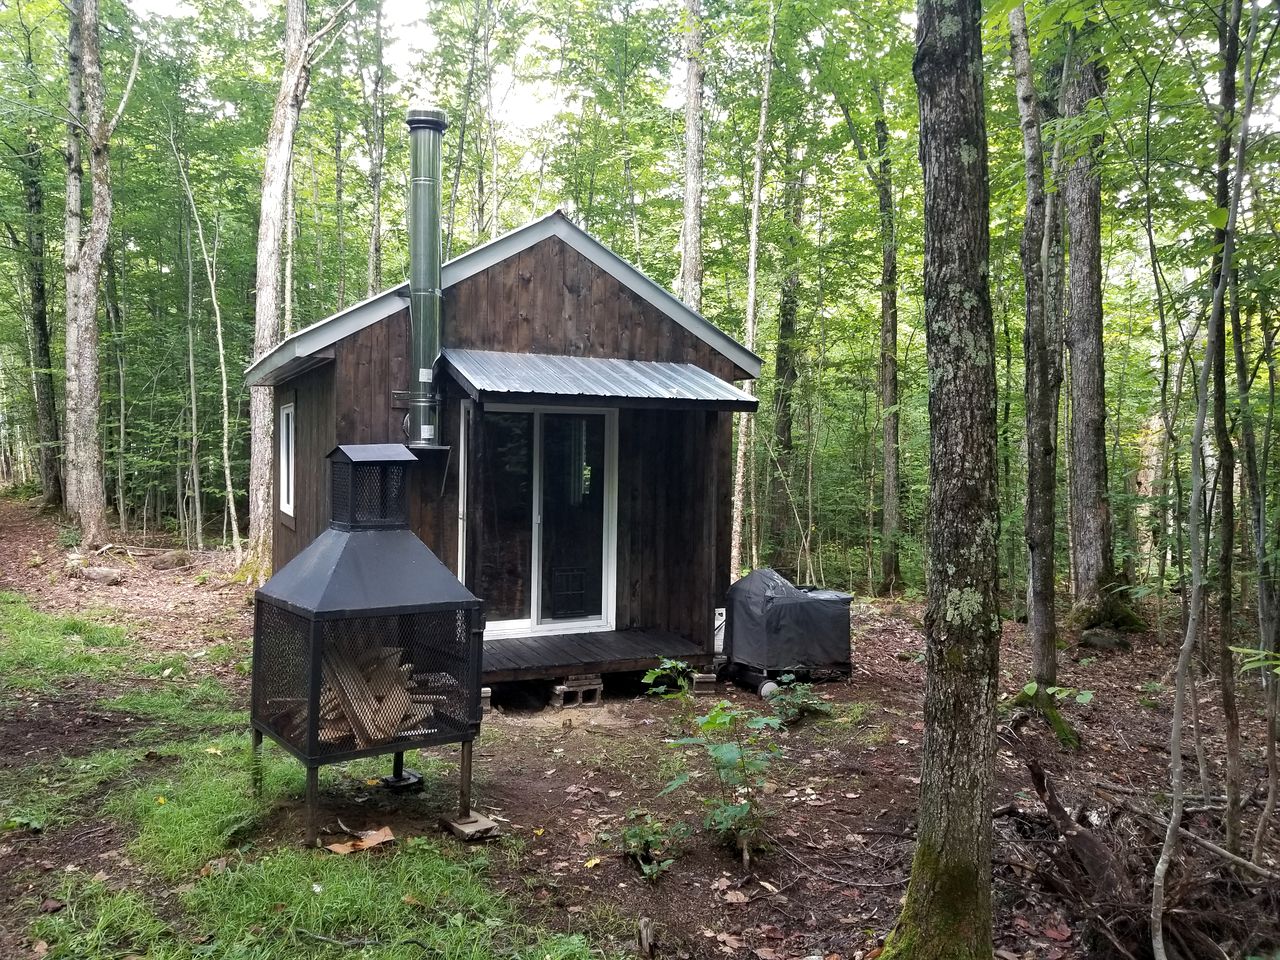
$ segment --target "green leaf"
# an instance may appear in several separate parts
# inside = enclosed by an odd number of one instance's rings
[[[1083,690],[1076,694],[1075,700],[1078,704],[1085,705],[1089,704],[1094,699],[1094,693],[1090,690]]]
[[[1217,229],[1225,229],[1228,222],[1228,210],[1225,208],[1215,208],[1209,212],[1208,219],[1211,226]]]
[[[1035,696],[1039,688],[1037,682],[1033,681],[1025,685],[1022,689],[1023,694],[1029,697]]]

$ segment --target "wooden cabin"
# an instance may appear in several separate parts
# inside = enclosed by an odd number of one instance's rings
[[[756,400],[734,384],[758,376],[760,359],[556,211],[444,264],[435,390],[440,401],[435,445],[418,450],[410,494],[411,527],[485,605],[484,679],[493,682],[646,669],[668,656],[707,666],[713,658],[715,613],[728,589],[733,416],[756,408]],[[329,452],[339,445],[407,441],[411,322],[407,284],[348,308],[289,337],[247,371],[250,386],[274,386],[275,423],[273,563],[278,570],[326,528],[330,515]]]

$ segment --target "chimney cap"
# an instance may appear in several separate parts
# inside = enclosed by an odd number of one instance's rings
[[[407,117],[408,126],[412,130],[422,128],[431,129],[442,132],[448,127],[447,115],[444,110],[439,108],[426,106],[414,106],[409,109]]]

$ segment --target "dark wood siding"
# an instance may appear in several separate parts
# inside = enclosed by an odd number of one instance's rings
[[[619,412],[617,628],[669,632],[689,639],[711,654],[715,607],[723,606],[728,580],[732,414],[712,411],[623,408]],[[445,291],[443,342],[445,346],[693,363],[727,380],[745,376],[731,361],[638,298],[559,239],[554,237]],[[392,394],[408,389],[409,318],[407,308],[333,345],[333,362],[302,374],[276,389],[276,409],[291,400],[296,403],[296,508],[291,527],[276,509],[274,562],[277,570],[324,530],[329,520],[328,453],[338,443],[402,442],[405,408]],[[410,526],[450,569],[457,567],[460,391],[445,381],[440,442],[450,451],[422,453],[410,499]],[[471,486],[477,490],[483,454],[473,429]],[[481,525],[474,514],[467,525],[472,538]]]
[[[551,237],[445,290],[442,341],[445,346],[477,349],[692,363],[730,381],[747,376],[730,360],[639,297],[557,237]]]
[[[273,517],[273,568],[278,570],[298,553],[327,527],[329,518],[329,487],[327,455],[335,444],[334,395],[334,365],[328,364],[305,372],[274,391],[275,426],[278,431],[280,408],[289,403],[295,404],[295,463],[294,514],[291,519],[279,510],[279,473],[273,474],[272,495]],[[278,449],[273,451],[273,464],[279,469]]]
[[[715,608],[722,605],[728,577],[720,565],[721,541],[726,539],[730,518],[725,512],[728,500],[720,495],[725,483],[721,436],[726,435],[729,415],[718,412],[637,410],[623,409],[619,418],[618,563],[618,629],[633,628],[669,630],[712,648]]]

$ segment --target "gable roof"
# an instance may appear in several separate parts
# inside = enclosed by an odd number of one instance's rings
[[[654,308],[733,362],[752,379],[759,376],[763,360],[626,261],[625,261],[557,210],[452,259],[442,266],[442,287],[446,289],[505,260],[550,237],[557,237]],[[332,357],[325,351],[340,340],[398,312],[408,306],[408,283],[389,289],[292,334],[246,370],[247,386],[276,385]]]

